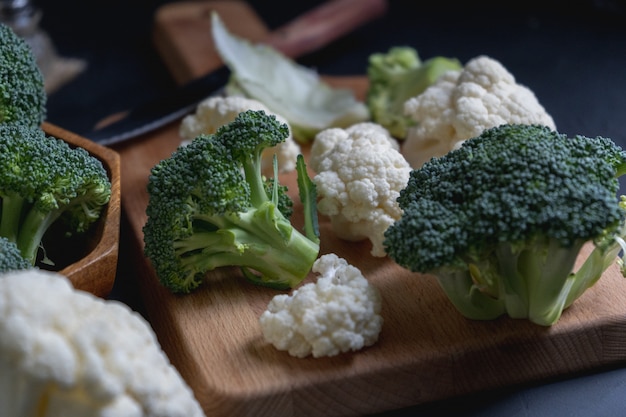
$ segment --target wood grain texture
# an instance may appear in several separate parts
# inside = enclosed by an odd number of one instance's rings
[[[258,17],[252,8],[246,2],[229,0],[215,0],[213,1],[186,1],[167,4],[158,9],[155,15],[155,22],[153,32],[153,42],[164,62],[176,81],[183,84],[198,76],[205,74],[217,67],[221,61],[212,41],[211,34],[211,12],[217,11],[224,22],[233,22],[228,28],[233,34],[251,40],[258,41],[266,37],[269,32],[266,26]]]
[[[155,14],[155,23],[153,33],[153,40],[157,50],[176,81],[183,84],[214,69],[221,61],[211,39],[211,13],[217,12],[231,33],[245,39],[270,45],[289,57],[297,57],[317,50],[364,24],[381,16],[388,10],[388,0],[331,0],[321,4],[271,32],[246,2],[234,0],[214,0],[180,2],[162,6]]]
[[[277,350],[263,341],[258,318],[276,292],[247,283],[236,269],[224,268],[208,274],[206,284],[190,295],[178,296],[170,293],[160,285],[149,262],[141,255],[148,198],[146,188],[150,167],[171,154],[180,142],[177,121],[150,135],[116,147],[122,159],[122,203],[131,227],[140,270],[140,288],[151,322],[165,351],[193,390],[208,416],[323,416],[356,415],[378,412],[489,389],[542,380],[623,362],[626,358],[626,283],[615,266],[611,267],[598,283],[568,309],[556,325],[545,329],[527,321],[504,318],[487,322],[466,320],[454,309],[433,278],[408,272],[389,260],[370,257],[368,242],[350,243],[335,238],[327,218],[320,218],[322,253],[335,252],[357,266],[382,293],[384,326],[377,344],[360,352],[319,359],[297,359]],[[368,83],[363,77],[336,77],[330,80],[335,85],[352,88],[362,98]],[[294,175],[285,175],[280,178],[295,191]],[[240,19],[225,22],[232,27],[247,24]],[[296,202],[295,225],[301,225],[302,219]],[[205,61],[204,68],[220,64]],[[201,75],[186,72],[185,77]]]
[[[121,164],[120,157],[114,150],[99,145],[89,140],[50,123],[44,122],[43,129],[47,134],[67,142],[73,146],[82,147],[102,162],[109,175],[111,182],[111,197],[94,230],[94,237],[87,241],[86,256],[58,271],[69,278],[75,288],[90,292],[101,297],[105,297],[110,293],[115,280],[117,265],[120,229],[121,203],[121,181],[120,176]]]

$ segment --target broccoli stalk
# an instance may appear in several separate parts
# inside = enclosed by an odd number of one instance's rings
[[[37,257],[43,238],[57,221],[62,221],[65,225],[61,228],[66,235],[85,232],[98,219],[103,208],[108,203],[111,192],[111,184],[107,173],[100,161],[81,148],[72,148],[64,141],[48,136],[39,128],[16,122],[0,124],[0,196],[1,202],[0,235],[15,243],[24,258],[34,265],[37,261]]]
[[[12,195],[9,193],[2,193],[2,209],[0,212],[2,215],[0,219],[0,236],[4,237],[12,242],[16,242],[18,233],[18,227],[20,223],[20,219],[22,214],[22,207],[24,204],[24,198],[18,195]]]
[[[222,127],[213,135],[201,135],[153,167],[148,183],[149,203],[146,210],[148,218],[143,229],[146,256],[151,260],[160,281],[175,293],[189,293],[203,282],[205,273],[216,268],[230,266],[240,267],[245,278],[256,284],[279,289],[293,288],[307,276],[319,252],[319,243],[315,205],[315,189],[307,175],[303,158],[298,158],[299,189],[305,208],[305,232],[301,233],[292,225],[284,207],[285,188],[278,183],[276,161],[274,165],[275,174],[270,187],[261,173],[261,154],[263,150],[284,141],[288,135],[287,126],[261,111],[245,111],[232,122]]]
[[[617,199],[618,179],[626,166],[626,153],[608,138],[567,137],[540,125],[501,125],[469,140],[459,149],[432,160],[413,172],[398,200],[404,215],[385,232],[385,244],[388,255],[402,266],[416,272],[434,275],[455,307],[467,318],[489,320],[506,314],[514,318],[526,318],[535,323],[547,326],[554,324],[565,309],[598,280],[625,247],[626,225],[626,199]],[[594,247],[576,271],[575,264],[586,244]]]
[[[407,100],[420,94],[431,85],[444,73],[451,70],[458,71],[462,69],[461,63],[456,59],[437,56],[422,62],[414,48],[408,47],[392,47],[387,53],[375,53],[369,56],[367,71],[370,84],[367,94],[366,101],[373,121],[385,127],[395,137],[401,140],[406,137],[407,129],[414,124],[411,118],[404,114],[404,104]]]

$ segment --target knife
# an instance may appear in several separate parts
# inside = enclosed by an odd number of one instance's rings
[[[291,58],[303,55],[317,50],[361,25],[385,13],[387,8],[387,0],[330,0],[314,8],[274,31],[263,42]],[[218,94],[228,81],[230,74],[229,68],[223,65],[221,67],[134,108],[112,122],[86,135],[91,140],[105,146],[112,145],[144,135],[170,123],[194,111],[198,104],[207,97]]]

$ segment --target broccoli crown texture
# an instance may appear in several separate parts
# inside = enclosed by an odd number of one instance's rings
[[[395,138],[402,139],[406,138],[407,128],[414,123],[410,117],[404,115],[404,104],[407,100],[420,94],[440,77],[445,71],[462,69],[461,63],[456,59],[437,56],[422,62],[416,50],[410,47],[393,47],[387,52],[370,54],[367,71],[370,84],[367,95],[367,105],[370,111],[372,120],[384,126]]]
[[[43,237],[53,223],[59,220],[65,222],[63,229],[66,234],[83,233],[100,217],[103,207],[108,203],[111,193],[111,185],[108,175],[101,162],[82,148],[71,148],[67,142],[46,135],[41,128],[16,122],[0,124],[0,197],[1,201],[0,234],[16,244],[25,258],[34,264]]]
[[[256,284],[279,288],[288,288],[296,285],[308,274],[319,251],[317,228],[306,228],[306,235],[296,230],[290,222],[291,205],[284,188],[276,179],[269,185],[261,173],[261,152],[283,141],[288,137],[288,127],[264,112],[250,110],[239,114],[231,123],[223,126],[213,135],[200,135],[187,146],[179,148],[169,157],[153,167],[148,183],[149,203],[146,211],[148,218],[144,227],[145,254],[151,261],[161,282],[174,292],[188,293],[203,283],[205,272],[224,266],[240,266],[245,277]],[[316,211],[305,211],[305,223],[314,224]],[[304,172],[302,158],[298,158],[299,172]],[[309,206],[315,202],[315,198],[308,198]],[[308,195],[315,192],[314,188],[307,191]]]
[[[37,64],[36,59],[29,45],[21,38],[7,25],[0,23],[0,122],[20,121],[33,126],[41,125],[46,116],[46,109],[47,97],[44,86],[44,78]]]
[[[538,296],[534,292],[553,296],[559,300],[542,303],[550,306],[539,313],[532,313],[534,321],[550,324],[560,315],[560,308],[569,304],[598,278],[619,251],[615,237],[621,235],[626,212],[616,196],[619,186],[618,179],[626,166],[626,153],[608,138],[569,137],[538,125],[504,125],[487,130],[479,136],[466,141],[461,148],[429,162],[411,173],[410,180],[398,199],[404,216],[386,231],[385,245],[388,255],[399,264],[413,271],[437,275],[445,287],[464,282],[463,288],[446,289],[455,292],[462,291],[466,298],[471,293],[490,308],[483,305],[475,311],[466,310],[467,315],[478,318],[491,318],[506,311],[513,316],[528,317],[528,300]],[[596,242],[595,258],[602,260],[588,265],[585,269],[586,278],[575,282],[572,267],[583,244],[590,241]],[[507,298],[521,298],[519,312],[502,300]]]
[[[9,271],[27,269],[33,266],[26,259],[22,255],[16,244],[4,237],[0,236],[0,274],[5,273]]]

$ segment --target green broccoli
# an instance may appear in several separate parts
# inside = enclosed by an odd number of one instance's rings
[[[411,118],[404,114],[404,104],[407,100],[420,94],[431,85],[445,72],[451,70],[462,70],[462,64],[456,59],[437,56],[422,62],[414,48],[398,46],[392,48],[386,53],[375,53],[370,55],[367,70],[368,79],[370,83],[366,98],[366,102],[370,112],[372,121],[382,125],[396,138],[402,140],[406,137],[407,129],[414,123]]]
[[[47,97],[44,86],[44,79],[30,46],[7,25],[0,23],[0,123],[18,121],[34,126],[39,126],[45,119],[47,112]]]
[[[27,269],[32,267],[32,264],[23,257],[16,244],[4,237],[0,236],[0,274],[10,271],[17,270]]]
[[[151,260],[160,281],[174,293],[189,293],[203,283],[205,272],[224,266],[240,267],[245,278],[256,284],[281,289],[293,288],[307,276],[319,252],[319,241],[316,216],[315,188],[306,174],[303,157],[298,158],[298,186],[304,206],[305,234],[295,229],[286,214],[282,212],[285,188],[279,184],[275,173],[272,187],[266,187],[266,180],[261,173],[261,151],[285,140],[289,134],[287,126],[278,122],[274,116],[263,112],[250,110],[239,114],[235,120],[223,126],[213,135],[201,135],[152,168],[148,184],[149,203],[146,212],[148,217],[143,229],[146,256]]]
[[[84,148],[73,148],[66,142],[48,135],[40,128],[14,122],[0,124],[0,234],[16,244],[25,259],[33,264],[37,263],[37,256],[44,235],[57,220],[62,221],[65,226],[61,228],[67,235],[85,232],[99,217],[104,206],[108,203],[111,193],[111,184],[107,173],[100,160],[92,156]]]
[[[533,125],[504,125],[484,131],[480,136],[467,140],[461,148],[429,162],[411,173],[410,180],[398,199],[404,215],[386,231],[384,244],[389,257],[411,271],[435,275],[453,304],[466,318],[490,320],[507,313],[512,318],[526,318],[537,324],[548,326],[556,322],[566,308],[599,279],[606,268],[613,263],[620,252],[625,234],[626,202],[616,197],[619,187],[618,178],[626,171],[626,153],[608,138],[576,136],[571,138],[544,127]],[[574,265],[583,245],[591,242],[593,250],[581,268],[574,272]]]

